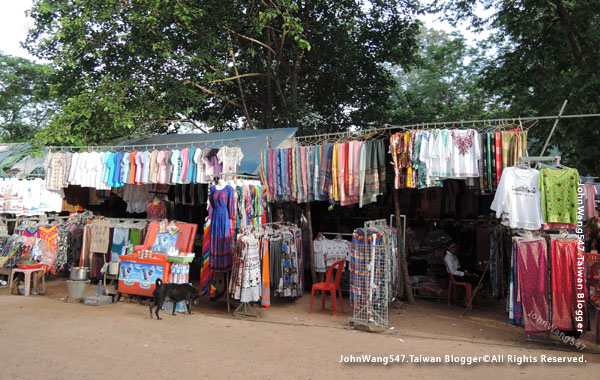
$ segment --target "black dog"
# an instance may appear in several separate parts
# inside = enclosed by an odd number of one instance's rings
[[[156,287],[153,293],[154,299],[150,306],[150,316],[152,320],[152,310],[155,305],[156,309],[155,313],[158,320],[160,320],[159,313],[165,300],[168,298],[173,302],[173,311],[172,315],[175,315],[176,306],[177,302],[183,301],[185,300],[189,315],[191,312],[190,308],[192,300],[195,300],[200,297],[200,294],[196,288],[188,284],[178,284],[168,283],[164,284],[160,278],[156,278]]]

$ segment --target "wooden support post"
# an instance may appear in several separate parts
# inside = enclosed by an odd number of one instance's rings
[[[471,306],[476,295],[481,288],[484,277],[488,270],[490,265],[490,261],[488,261],[485,268],[483,273],[481,275],[478,284],[474,289],[471,297],[468,301],[465,308],[465,312],[463,312],[463,316],[468,311]]]
[[[230,275],[230,271],[226,271],[225,273],[226,277],[226,285],[225,283],[226,289],[225,288],[226,295],[227,309],[228,313],[231,313],[230,308],[229,289]]]
[[[406,294],[409,302],[412,306],[415,303],[410,282],[406,258],[406,250],[403,245],[399,253],[400,255],[400,264],[403,275],[401,276],[404,284],[404,291]],[[399,232],[401,229],[399,224],[401,220],[400,216],[400,212],[398,194],[398,190],[394,189],[392,190],[394,199],[395,213]]]
[[[543,156],[551,138],[553,134],[567,104],[568,100],[565,100],[554,123],[550,133],[547,138],[541,151],[540,156]]]
[[[399,299],[404,296],[404,276],[402,263],[401,256],[401,252],[404,248],[402,244],[403,239],[402,220],[403,219],[399,219],[400,213],[399,208],[395,202],[395,214],[397,229],[397,240],[398,258],[397,256],[398,264],[398,275],[399,277],[397,298]]]
[[[306,202],[305,205],[306,216],[308,227],[308,243],[309,247],[310,265],[311,276],[313,284],[317,283],[316,270],[315,272],[314,258],[313,235],[310,202]]]

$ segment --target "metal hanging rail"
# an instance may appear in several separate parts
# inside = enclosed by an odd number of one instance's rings
[[[168,147],[172,146],[177,147],[181,145],[185,145],[189,146],[198,145],[225,146],[224,142],[236,143],[240,140],[247,140],[256,139],[256,137],[240,137],[238,138],[204,140],[200,140],[181,142],[162,143],[150,144],[113,145],[93,145],[71,146],[50,146],[46,149],[53,150],[91,149],[133,149],[143,147],[147,148],[151,147],[154,148],[163,146]],[[218,142],[222,144],[215,144]]]
[[[239,179],[254,179],[259,180],[261,176],[253,174],[237,173],[226,173],[222,172],[220,173],[215,174],[215,176],[220,176],[224,178],[235,177]]]
[[[328,235],[332,235],[349,236],[353,236],[353,233],[346,233],[328,232],[318,232],[318,234]]]
[[[377,130],[394,129],[404,129],[420,127],[428,127],[433,126],[434,128],[439,126],[456,125],[464,126],[464,124],[487,123],[511,122],[513,127],[518,122],[564,119],[570,119],[594,117],[600,117],[600,114],[580,114],[576,115],[565,115],[543,116],[527,117],[507,118],[487,119],[471,120],[455,121],[420,123],[400,126],[385,124],[383,128]]]
[[[284,221],[280,222],[270,222],[259,224],[250,224],[243,226],[240,227],[240,231],[245,233],[246,232],[264,227],[271,226],[282,226],[299,227],[289,222]]]
[[[600,114],[579,114],[577,115],[565,115],[543,116],[507,118],[467,120],[451,121],[427,122],[402,125],[385,124],[380,128],[372,128],[353,131],[348,131],[327,133],[294,137],[300,142],[308,139],[329,138],[342,137],[346,134],[349,138],[361,136],[365,134],[387,131],[391,131],[397,129],[430,128],[453,126],[458,126],[461,128],[468,128],[467,124],[490,123],[511,123],[506,125],[494,125],[493,128],[504,127],[514,127],[523,122],[546,120],[575,119],[582,118],[600,117]]]

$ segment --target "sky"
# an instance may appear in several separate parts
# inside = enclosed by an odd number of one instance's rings
[[[32,7],[33,0],[0,0],[1,7],[0,20],[0,50],[5,54],[21,57],[36,61],[39,61],[20,46],[20,42],[24,41],[26,37],[28,29],[33,25],[33,20],[25,16],[25,11]],[[470,44],[474,44],[483,37],[472,33],[463,25],[457,29],[448,24],[447,22],[438,20],[438,16],[430,14],[418,16],[427,27],[445,31],[449,33],[457,30],[461,32]]]
[[[25,16],[25,11],[32,7],[32,0],[0,0],[1,5],[0,20],[0,51],[6,54],[35,60],[26,50],[20,47],[20,42],[25,40],[29,28],[33,25],[33,21],[29,18]]]

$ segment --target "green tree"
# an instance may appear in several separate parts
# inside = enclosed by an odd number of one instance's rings
[[[184,123],[191,123],[199,128],[214,127],[218,129],[299,126],[304,133],[384,122],[390,108],[389,97],[394,81],[382,63],[409,65],[415,57],[418,23],[412,20],[418,4],[412,0],[388,0],[372,2],[320,0],[316,1],[268,0],[257,1],[183,0],[175,2],[164,0],[75,0],[68,2],[56,0],[36,0],[30,14],[35,23],[28,36],[26,45],[33,54],[52,61],[62,79],[58,91],[70,98],[67,104],[42,136],[43,141],[77,143],[99,141],[136,132],[159,132],[176,129]]]
[[[588,114],[600,112],[600,32],[599,1],[535,0],[487,0],[480,2],[473,0],[439,0],[438,9],[444,11],[453,21],[470,20],[476,31],[487,29],[493,32],[487,44],[497,51],[481,71],[481,85],[499,105],[514,115],[555,115],[565,99],[569,101],[565,114]],[[559,149],[566,164],[579,169],[581,173],[599,175],[598,156],[596,149],[590,149],[590,144],[596,146],[600,140],[597,118],[573,120],[562,120],[551,140],[551,145]],[[540,154],[541,145],[549,134],[552,123],[541,123],[539,127],[532,128],[529,133],[539,141],[529,150],[532,155]],[[479,17],[474,8],[481,2],[491,15],[487,18]]]
[[[485,60],[480,49],[468,46],[463,36],[423,28],[419,38],[419,59],[416,65],[408,69],[397,67],[392,68],[397,84],[392,99],[395,105],[391,122],[395,124],[402,124],[456,120],[464,120],[487,117],[492,113],[490,102],[478,83],[478,74]]]
[[[48,124],[58,106],[58,102],[51,94],[50,84],[53,71],[48,65],[38,64],[23,58],[15,57],[0,53],[0,139],[5,142],[11,142],[24,141],[31,137],[33,133],[40,130]]]

